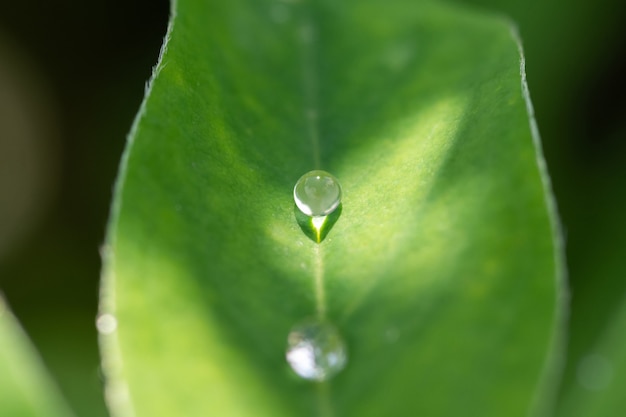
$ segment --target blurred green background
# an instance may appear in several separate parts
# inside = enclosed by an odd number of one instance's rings
[[[95,325],[99,272],[99,248],[103,241],[113,183],[126,136],[139,105],[165,32],[169,6],[166,0],[90,0],[86,1],[0,0],[0,288],[38,349],[51,372],[79,416],[105,417],[99,370]],[[565,233],[572,298],[570,329],[570,351],[563,389],[576,382],[576,368],[626,295],[626,269],[620,263],[626,251],[626,132],[626,33],[620,27],[626,16],[624,3],[617,0],[572,0],[568,2],[533,0],[473,0],[465,3],[507,15],[517,22],[526,50],[528,79]]]

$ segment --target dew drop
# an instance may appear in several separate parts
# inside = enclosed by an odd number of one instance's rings
[[[339,205],[341,201],[342,191],[338,180],[332,175],[325,171],[319,170],[314,170],[303,175],[297,182],[294,188],[294,199],[298,209],[308,216],[317,217],[326,216],[334,211]]]
[[[324,381],[334,376],[346,366],[347,358],[345,343],[335,326],[327,322],[310,319],[302,322],[293,327],[288,336],[286,356],[287,361],[296,374],[305,379],[316,381]]]
[[[117,328],[117,319],[111,314],[105,313],[100,315],[99,315],[96,321],[96,325],[98,332],[104,335],[108,335],[114,333]]]

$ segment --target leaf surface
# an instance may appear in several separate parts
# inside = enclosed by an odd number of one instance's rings
[[[4,300],[0,295],[0,414],[4,416],[19,417],[71,417],[72,415],[57,389],[46,372],[34,349],[6,305]]]
[[[102,312],[116,318],[118,328],[102,336],[110,404],[115,416],[349,416],[414,415],[460,416],[470,410],[483,416],[526,416],[546,400],[536,394],[546,386],[550,353],[555,347],[561,257],[542,162],[529,121],[517,42],[507,21],[454,6],[408,1],[326,1],[302,2],[237,0],[226,2],[179,0],[156,73],[131,135],[116,192],[102,294]],[[333,380],[318,385],[297,379],[284,360],[287,333],[293,325],[310,316],[325,317],[340,329],[348,346],[349,366]],[[292,195],[294,182],[311,169],[326,169],[341,180],[344,195],[340,214],[319,245],[299,228]]]

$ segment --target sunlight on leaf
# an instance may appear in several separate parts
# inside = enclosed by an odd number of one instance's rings
[[[101,336],[108,387],[121,387],[110,406],[115,416],[342,416],[422,415],[457,416],[478,409],[482,417],[523,416],[549,408],[559,356],[562,264],[558,233],[537,136],[533,136],[522,78],[518,43],[507,21],[459,7],[412,1],[254,1],[210,2],[178,0],[159,66],[131,135],[119,179],[109,232],[101,310],[116,317],[117,331]],[[349,358],[346,368],[330,381],[318,385],[298,379],[285,360],[288,333],[295,324],[312,317],[331,321],[345,339]],[[311,233],[294,211],[293,186],[300,176],[314,169],[323,169],[338,177],[344,191],[340,214],[323,237]]]

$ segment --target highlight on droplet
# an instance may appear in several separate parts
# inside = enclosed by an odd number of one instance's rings
[[[316,231],[319,237],[321,230],[325,222],[326,222],[327,216],[318,216],[312,218],[311,222]]]

